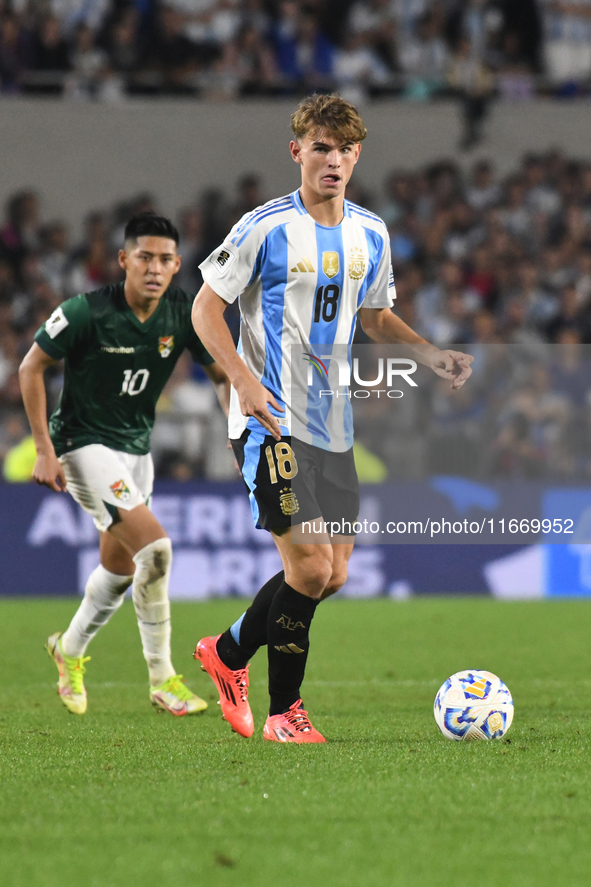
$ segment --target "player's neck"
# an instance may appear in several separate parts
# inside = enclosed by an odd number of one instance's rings
[[[328,227],[335,227],[342,222],[344,215],[344,194],[328,198],[318,194],[303,183],[300,189],[300,195],[303,205],[310,216],[319,224]]]
[[[138,319],[142,323],[148,320],[156,310],[159,304],[159,298],[145,297],[131,289],[126,282],[124,289],[124,294],[126,302],[130,309]]]

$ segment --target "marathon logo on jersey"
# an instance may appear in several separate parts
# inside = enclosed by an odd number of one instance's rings
[[[211,256],[210,260],[218,270],[219,276],[223,276],[226,274],[237,255],[229,245],[224,245],[219,251]]]
[[[174,336],[170,335],[171,336],[161,337],[159,339],[158,349],[162,358],[165,358],[169,356],[174,348]]]
[[[65,315],[61,306],[60,305],[52,314],[46,323],[45,330],[48,335],[53,339],[64,329],[68,326],[69,322]]]
[[[365,256],[363,250],[357,247],[350,249],[349,265],[348,270],[349,278],[353,280],[360,280],[364,277],[366,266]]]
[[[130,490],[126,485],[123,480],[120,480],[110,485],[110,489],[118,500],[125,502],[129,501],[130,497]]]
[[[109,346],[103,345],[101,347],[101,351],[111,354],[135,354],[135,347],[113,346]]]
[[[329,251],[325,251],[322,255],[322,265],[324,274],[330,279],[334,278],[339,273],[339,256],[337,252]]]

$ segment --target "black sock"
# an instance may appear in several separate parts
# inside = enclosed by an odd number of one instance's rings
[[[273,599],[268,615],[267,626],[269,674],[270,715],[282,713],[300,698],[300,688],[303,681],[309,646],[309,629],[318,601],[298,592],[284,581]]]
[[[222,634],[217,643],[217,651],[222,661],[229,669],[236,670],[244,668],[259,648],[267,643],[267,620],[269,609],[274,597],[284,580],[284,572],[281,571],[274,576],[259,590],[252,603],[243,615],[239,630],[239,637],[240,643],[237,643],[229,628]]]

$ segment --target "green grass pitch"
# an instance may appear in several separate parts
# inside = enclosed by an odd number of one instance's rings
[[[67,625],[75,600],[0,600],[3,643],[0,713],[0,882],[6,887],[182,887],[205,885],[213,887],[446,887],[454,883],[494,887],[585,887],[591,882],[590,791],[591,684],[590,601],[502,603],[486,599],[417,599],[404,602],[331,600],[318,609],[304,697],[316,725],[330,740],[326,746],[282,746],[263,742],[261,734],[266,708],[265,658],[261,651],[251,665],[251,699],[257,730],[250,741],[234,735],[220,717],[212,685],[190,656],[198,637],[224,629],[242,610],[240,600],[173,605],[174,663],[193,689],[212,702],[206,714],[185,719],[157,713],[149,706],[146,676],[132,607],[129,601],[91,645],[87,676],[89,712],[82,718],[68,714],[55,693],[55,667],[41,646],[50,633]],[[513,693],[517,712],[507,740],[465,744],[446,741],[436,729],[431,706],[439,685],[453,672],[472,667],[489,669],[504,679]]]

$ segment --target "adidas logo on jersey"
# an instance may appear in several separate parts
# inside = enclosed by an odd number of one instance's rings
[[[295,266],[291,268],[291,272],[309,272],[314,273],[315,269],[310,260],[306,255],[302,260],[298,262]]]

